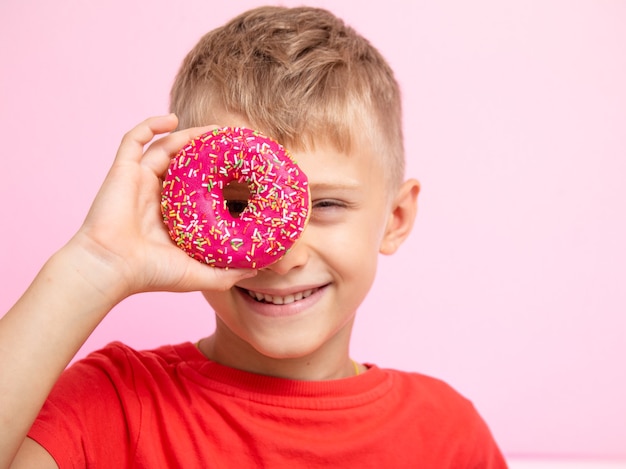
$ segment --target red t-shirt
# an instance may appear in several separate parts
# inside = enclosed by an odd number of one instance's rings
[[[470,402],[441,381],[418,374],[383,369],[373,366],[359,376],[338,380],[310,382],[267,377],[232,369],[207,360],[191,343],[138,352],[120,343],[114,343],[71,366],[57,383],[28,435],[48,450],[61,468],[264,468],[300,467],[317,468],[395,468],[410,467],[433,468],[505,468],[506,464],[487,427]]]

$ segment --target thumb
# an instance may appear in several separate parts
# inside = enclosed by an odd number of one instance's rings
[[[183,284],[179,285],[181,291],[225,291],[231,288],[238,282],[244,279],[256,276],[259,270],[245,269],[223,268],[213,267],[202,263],[194,259],[190,259],[190,264]]]

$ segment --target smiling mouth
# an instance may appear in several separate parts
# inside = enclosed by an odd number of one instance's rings
[[[319,287],[291,294],[285,296],[271,295],[253,291],[245,289],[244,290],[249,296],[258,302],[262,303],[266,303],[278,305],[290,304],[309,297],[311,295],[319,290]]]

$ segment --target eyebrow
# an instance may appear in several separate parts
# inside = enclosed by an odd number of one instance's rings
[[[356,183],[345,182],[331,183],[321,182],[323,183],[313,183],[309,184],[310,191],[327,190],[354,191],[358,190],[360,187],[360,185]]]

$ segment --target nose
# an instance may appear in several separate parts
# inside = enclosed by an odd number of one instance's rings
[[[305,239],[306,229],[299,240],[294,243],[290,250],[281,258],[277,261],[261,270],[269,270],[280,275],[284,275],[294,269],[304,266],[307,262],[309,257],[309,253]]]

